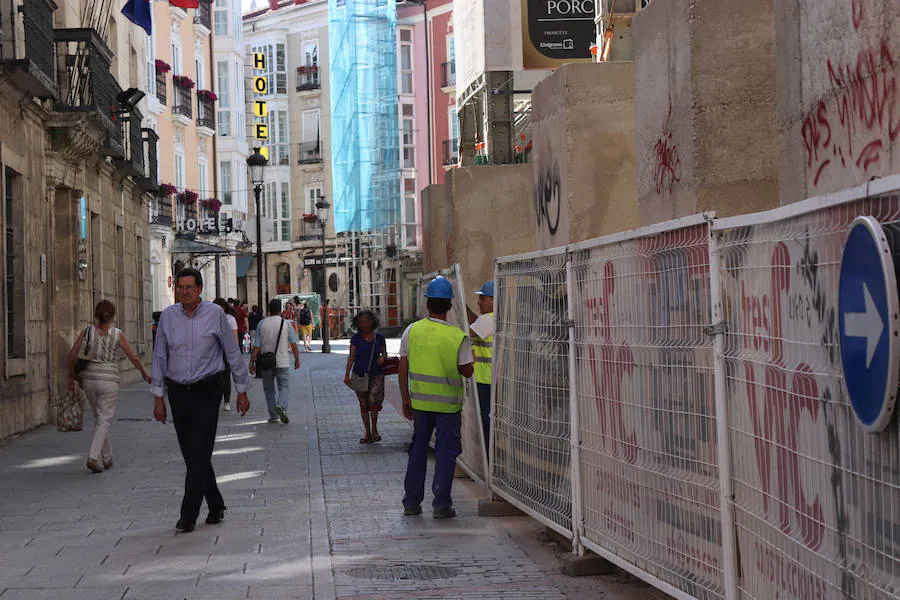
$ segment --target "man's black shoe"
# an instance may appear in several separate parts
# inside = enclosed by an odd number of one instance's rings
[[[404,511],[403,512],[404,516],[414,516],[422,514],[422,509],[420,505],[413,506],[408,506],[404,507]]]
[[[206,523],[211,525],[218,524],[224,519],[225,513],[225,509],[211,509],[205,521]]]
[[[182,518],[177,521],[176,525],[176,529],[184,533],[192,532],[195,528],[195,523],[186,520]]]
[[[434,509],[433,514],[433,518],[438,519],[442,519],[453,518],[456,516],[456,512],[454,508],[449,507],[447,508],[438,508]]]

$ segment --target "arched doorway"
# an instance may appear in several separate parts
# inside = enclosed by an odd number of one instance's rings
[[[291,271],[289,263],[281,263],[276,266],[276,294],[291,294]]]

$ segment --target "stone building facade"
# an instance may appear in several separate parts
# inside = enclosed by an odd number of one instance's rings
[[[94,303],[106,297],[118,306],[117,324],[138,352],[149,360],[151,331],[148,295],[148,192],[155,189],[155,147],[151,133],[142,127],[144,64],[136,58],[145,54],[146,35],[115,10],[106,10],[75,0],[1,0],[0,7],[0,187],[3,191],[2,221],[5,234],[0,247],[4,285],[0,291],[4,335],[0,337],[0,439],[43,425],[54,418],[56,401],[66,390],[66,355],[79,330],[91,321]],[[123,360],[123,382],[137,378],[128,362]]]

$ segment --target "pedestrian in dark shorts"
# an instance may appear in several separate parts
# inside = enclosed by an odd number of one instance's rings
[[[384,375],[381,367],[387,354],[385,337],[378,332],[379,320],[376,314],[369,310],[362,310],[352,320],[352,326],[358,331],[351,339],[349,356],[347,362],[344,382],[349,386],[351,381],[351,372],[356,376],[368,375],[368,391],[356,392],[359,403],[360,413],[366,434],[360,439],[360,443],[366,444],[380,441],[382,439],[377,429],[378,415],[382,408],[384,400]]]

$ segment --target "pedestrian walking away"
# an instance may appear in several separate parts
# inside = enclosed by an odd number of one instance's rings
[[[436,461],[432,486],[434,519],[455,517],[451,493],[456,461],[461,451],[461,412],[464,400],[464,377],[472,378],[474,358],[470,341],[464,332],[445,321],[452,306],[453,290],[449,281],[442,277],[436,277],[426,288],[428,317],[411,324],[401,337],[399,379],[404,417],[414,422],[413,440],[409,452],[403,501],[404,515],[421,515],[427,463],[427,452],[432,433],[436,431],[435,455]]]
[[[475,293],[478,297],[478,307],[481,314],[477,316],[467,307],[475,363],[474,368],[482,426],[484,438],[485,450],[489,453],[491,401],[493,338],[495,328],[493,300],[494,294],[494,281],[487,281]]]
[[[240,346],[240,339],[239,326],[236,317],[236,312],[233,303],[228,302],[224,298],[218,297],[212,302],[222,308],[225,313],[228,326],[234,333],[236,341]],[[227,359],[224,361],[223,382],[223,411],[232,411],[231,402],[231,374]]]
[[[243,417],[249,409],[248,389],[250,384],[250,376],[239,349],[234,332],[220,307],[201,299],[203,288],[202,276],[198,270],[190,268],[179,271],[176,277],[176,291],[180,302],[165,309],[161,315],[153,358],[151,390],[154,396],[154,417],[164,424],[168,418],[164,397],[167,393],[179,445],[186,467],[184,495],[176,528],[183,532],[193,531],[204,497],[209,508],[206,524],[219,524],[224,517],[226,506],[217,485],[212,460],[220,403],[224,393],[223,373],[228,362],[237,394],[236,401],[238,413]]]
[[[384,375],[382,368],[387,354],[385,337],[376,331],[380,324],[377,316],[372,310],[362,310],[352,320],[352,326],[357,332],[350,340],[350,354],[347,359],[344,383],[356,393],[365,433],[359,442],[364,444],[381,441],[381,436],[378,431],[378,416],[384,401]]]
[[[314,329],[312,313],[306,301],[301,301],[299,311],[296,311],[296,315],[299,331],[304,347],[307,352],[311,351],[311,345],[313,330]]]
[[[148,384],[151,380],[140,359],[132,349],[125,336],[113,323],[116,313],[116,306],[108,300],[102,300],[96,304],[94,312],[95,322],[80,333],[68,354],[68,387],[71,392],[79,379],[94,416],[95,428],[86,464],[87,468],[95,474],[111,468],[114,463],[110,438],[110,428],[117,404],[119,391],[119,359],[118,350],[122,350]],[[83,367],[80,373],[76,373],[76,366],[80,360]]]
[[[250,313],[248,316],[248,326],[251,333],[256,331],[258,324],[264,317],[262,314],[261,308],[257,305],[253,305]]]
[[[281,301],[276,298],[269,301],[268,310],[269,316],[260,322],[256,330],[250,360],[250,373],[260,372],[269,414],[269,423],[290,423],[287,411],[289,404],[289,390],[291,357],[293,353],[293,369],[299,369],[301,364],[298,346],[298,340],[291,323],[281,316]]]

